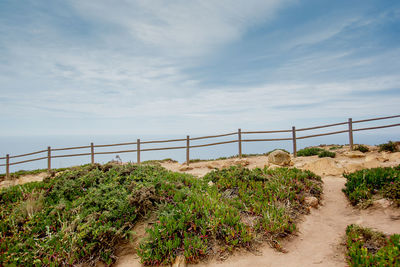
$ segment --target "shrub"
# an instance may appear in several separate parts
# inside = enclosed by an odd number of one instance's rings
[[[298,151],[297,152],[297,156],[312,156],[317,155],[321,152],[326,150],[320,148],[314,147],[310,147],[312,148],[305,148]]]
[[[382,151],[394,152],[398,151],[397,146],[395,142],[390,141],[387,143],[381,144],[379,145],[379,149],[380,153]]]
[[[369,148],[367,146],[363,145],[358,145],[354,147],[354,150],[357,150],[363,153],[369,152]]]
[[[323,150],[325,151],[321,151],[318,155],[319,158],[325,157],[329,157],[334,158],[336,155],[336,153],[329,151]]]
[[[368,228],[363,228],[357,225],[352,224],[347,227],[346,232],[347,239],[346,243],[347,251],[347,260],[350,266],[400,266],[400,235],[396,234],[388,237],[381,233],[372,230]]]
[[[400,165],[392,168],[391,167],[381,168],[366,169],[354,172],[355,173],[345,173],[343,177],[348,178],[343,191],[347,196],[352,204],[355,205],[367,200],[371,199],[372,196],[377,193],[394,200],[398,202],[399,201],[400,181]]]

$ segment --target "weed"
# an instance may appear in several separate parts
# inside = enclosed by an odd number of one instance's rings
[[[329,157],[334,158],[336,155],[336,153],[330,151],[324,150],[325,151],[321,151],[318,155],[319,158],[325,157]]]

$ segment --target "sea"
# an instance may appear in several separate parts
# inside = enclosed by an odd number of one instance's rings
[[[88,146],[92,141],[95,145],[112,144],[130,142],[135,142],[139,137],[143,141],[174,139],[183,139],[187,136],[173,135],[151,135],[137,136],[132,135],[109,135],[87,136],[83,135],[23,136],[0,136],[0,158],[7,154],[11,156],[23,154],[41,150],[46,150],[48,146],[52,148],[59,148],[79,146]],[[354,132],[354,144],[376,145],[390,141],[400,141],[400,126],[382,129]],[[238,143],[231,143],[190,149],[190,159],[213,159],[231,156],[238,154]],[[263,153],[280,148],[293,153],[293,146],[292,141],[264,141],[262,142],[242,142],[242,154],[249,154]],[[324,144],[337,144],[342,145],[350,143],[348,133],[338,134],[297,140],[297,149]],[[141,151],[141,161],[152,160],[158,160],[169,158],[182,162],[186,161],[186,149],[178,149],[174,150],[154,151]],[[52,168],[68,167],[90,163],[90,155],[73,157],[59,158],[52,159]],[[136,152],[101,155],[95,155],[95,162],[103,164],[110,161],[119,159],[124,162],[136,162]],[[42,160],[10,166],[10,172],[21,170],[30,170],[47,168],[47,158]],[[241,139],[291,138],[291,133],[276,133],[274,134],[243,134]],[[233,140],[237,140],[238,135],[191,141],[190,145],[198,145]],[[155,144],[142,144],[140,149],[175,146],[186,146],[186,141]],[[100,148],[95,148],[95,152],[101,152],[136,149],[136,145],[128,145]],[[338,131],[346,129],[342,127],[322,129],[297,133],[297,137],[332,131]],[[84,153],[90,153],[90,148],[65,151],[53,151],[52,155]],[[13,162],[47,156],[47,152],[25,157],[9,159]],[[3,165],[0,169],[0,173],[5,173],[6,169]],[[0,164],[5,164],[5,160],[1,159]]]

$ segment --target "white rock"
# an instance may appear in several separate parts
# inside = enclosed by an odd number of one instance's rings
[[[290,165],[291,160],[290,155],[290,154],[281,150],[275,150],[268,155],[268,162],[273,164],[281,166]]]
[[[172,267],[185,267],[187,266],[186,261],[184,256],[180,255],[176,257],[175,261],[172,265]]]
[[[307,196],[309,197],[305,197],[305,203],[310,206],[315,208],[317,207],[319,202],[317,198],[312,196]]]

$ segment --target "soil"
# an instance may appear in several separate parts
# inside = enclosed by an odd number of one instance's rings
[[[324,183],[323,204],[316,209],[312,209],[310,214],[303,217],[301,222],[299,222],[297,235],[283,240],[282,244],[288,253],[282,253],[273,249],[266,244],[261,245],[257,253],[245,251],[237,251],[223,261],[211,258],[207,261],[197,265],[198,266],[324,266],[347,266],[343,243],[346,226],[353,223],[375,229],[387,234],[400,233],[400,209],[390,207],[374,206],[365,210],[362,210],[352,207],[342,192],[346,179],[342,176],[342,172],[350,172],[366,168],[396,166],[400,164],[400,152],[392,153],[378,152],[376,147],[370,146],[370,152],[365,153],[349,152],[349,148],[345,146],[334,151],[338,155],[334,158],[302,157],[292,158],[291,166],[301,169],[311,170],[322,177]],[[267,156],[256,156],[242,159],[232,159],[191,163],[189,168],[174,162],[165,162],[160,164],[169,170],[188,173],[200,177],[216,168],[223,168],[238,164],[251,168],[268,166],[272,168],[279,167],[268,163]],[[117,254],[119,258],[114,265],[119,267],[128,266],[141,266],[140,260],[135,251],[139,239],[144,237],[144,230],[151,222],[143,222],[134,227],[137,233],[132,244],[122,245]],[[11,181],[4,181],[0,183],[0,188],[16,184],[42,180],[46,174],[40,174],[35,176],[27,176]],[[324,148],[329,150],[329,146]]]

